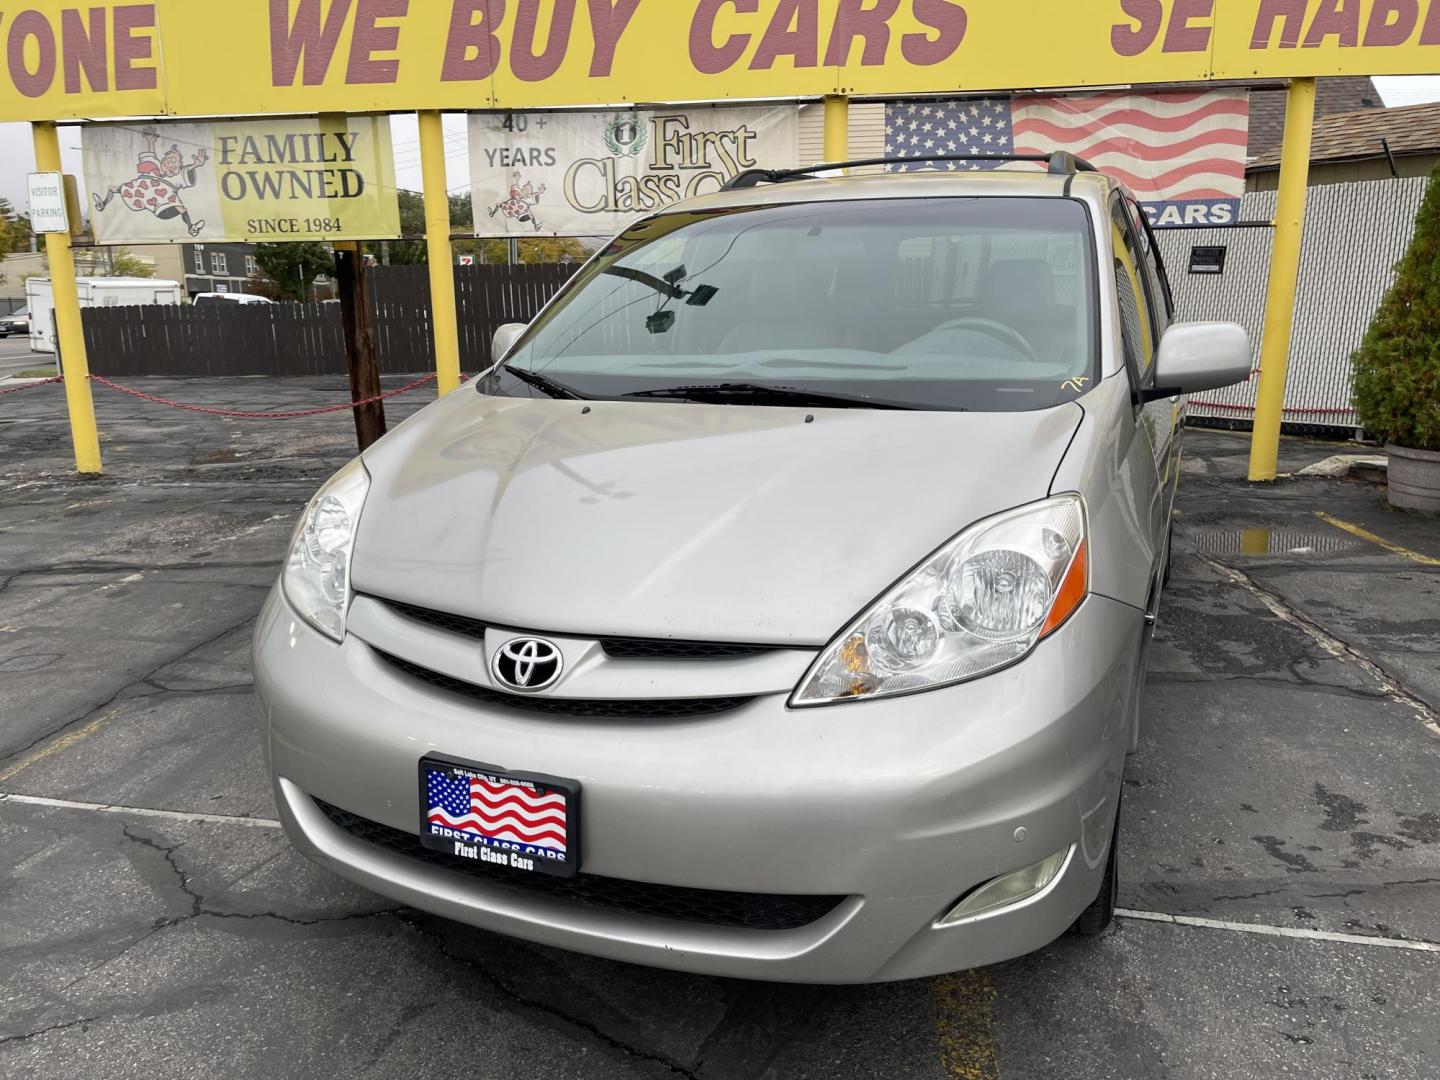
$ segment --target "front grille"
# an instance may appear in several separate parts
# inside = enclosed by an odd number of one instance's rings
[[[792,930],[811,924],[831,912],[842,902],[844,896],[786,895],[730,892],[649,883],[584,874],[568,879],[508,870],[488,864],[456,860],[424,847],[417,835],[380,824],[316,799],[315,803],[332,823],[353,837],[386,850],[455,873],[484,879],[488,886],[644,916],[706,925],[771,931]]]
[[[615,638],[602,638],[601,644],[604,651],[609,657],[619,659],[721,659],[749,657],[775,651],[776,647],[713,642],[694,642],[657,639]]]
[[[484,622],[470,617],[441,612],[392,600],[378,600],[383,604],[402,616],[442,630],[478,640],[483,640],[487,628]]]
[[[622,719],[678,719],[711,716],[731,711],[749,703],[754,698],[744,697],[625,699],[594,699],[560,698],[511,694],[481,686],[442,674],[374,648],[377,656],[396,670],[427,684],[490,706],[544,715],[586,718]]]
[[[776,651],[777,646],[712,642],[702,642],[616,637],[600,638],[600,645],[608,656],[619,659],[728,659],[748,657]],[[421,607],[393,600],[370,597],[406,618],[452,633],[479,641],[483,640],[489,626],[482,620]]]

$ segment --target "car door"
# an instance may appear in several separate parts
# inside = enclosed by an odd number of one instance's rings
[[[1152,562],[1147,569],[1156,582],[1162,569],[1168,539],[1173,467],[1170,460],[1174,443],[1176,403],[1168,399],[1144,404],[1141,393],[1154,385],[1154,361],[1164,324],[1157,318],[1144,265],[1144,257],[1130,212],[1119,195],[1111,200],[1111,217],[1115,281],[1121,317],[1122,344],[1131,387],[1135,435],[1125,456],[1125,467],[1142,527],[1147,529]]]
[[[1174,314],[1173,298],[1155,233],[1142,209],[1128,194],[1125,203],[1140,251],[1143,283],[1146,289],[1157,345],[1172,322]],[[1180,461],[1180,437],[1184,424],[1184,405],[1178,396],[1147,405],[1155,413],[1153,427],[1163,435],[1163,446],[1158,448],[1157,464],[1161,480],[1166,511],[1163,524],[1168,533],[1174,499],[1178,489]]]

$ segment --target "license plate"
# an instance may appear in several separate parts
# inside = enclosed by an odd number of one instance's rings
[[[546,775],[509,772],[449,757],[429,756],[419,762],[419,787],[422,843],[428,848],[452,856],[458,862],[488,866],[520,872],[572,878],[579,870],[579,782]]]

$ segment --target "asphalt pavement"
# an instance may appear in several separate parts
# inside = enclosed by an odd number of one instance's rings
[[[12,337],[0,338],[0,381],[20,371],[54,366],[54,354],[39,354],[31,351],[28,337]]]
[[[1101,940],[1062,939],[1032,956],[972,973],[877,987],[795,987],[686,976],[572,955],[446,923],[354,888],[292,854],[275,823],[251,713],[248,637],[300,506],[354,448],[347,415],[268,424],[182,413],[96,389],[107,472],[97,479],[72,476],[61,392],[52,385],[0,398],[0,1077],[23,1078],[475,1077],[922,1078],[1432,1078],[1440,1071],[1440,521],[1386,510],[1381,489],[1358,481],[1295,477],[1267,486],[1244,482],[1245,436],[1191,430],[1177,520],[1177,557],[1147,687],[1144,744],[1127,771],[1120,918]],[[339,380],[135,380],[142,388],[193,402],[266,410],[343,401]],[[1287,439],[1281,465],[1289,473],[1354,447]],[[413,413],[428,389],[390,405],[392,419]]]

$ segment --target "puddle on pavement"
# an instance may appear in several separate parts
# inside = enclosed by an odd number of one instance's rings
[[[1359,539],[1342,534],[1319,533],[1298,530],[1258,527],[1238,530],[1214,530],[1197,532],[1189,537],[1190,545],[1197,553],[1213,555],[1246,555],[1250,556],[1283,555],[1299,556],[1325,554],[1355,550],[1365,546]]]

